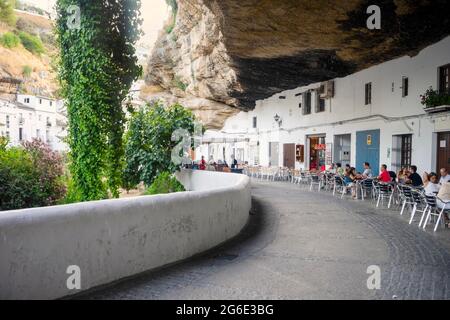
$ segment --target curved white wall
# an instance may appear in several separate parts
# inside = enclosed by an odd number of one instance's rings
[[[250,184],[247,176],[234,174],[202,171],[182,171],[178,176],[181,182],[191,191],[173,194],[91,202],[60,206],[0,212],[0,299],[45,299],[63,297],[126,277],[182,260],[211,248],[237,235],[247,223],[251,203]],[[66,274],[67,268],[72,265],[79,266],[81,273],[81,290],[69,290],[66,283],[71,274]]]

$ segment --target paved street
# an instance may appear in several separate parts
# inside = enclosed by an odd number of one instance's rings
[[[407,217],[400,217],[397,211],[375,209],[369,200],[365,202],[335,198],[329,193],[311,193],[289,183],[275,182],[253,182],[253,208],[248,225],[241,235],[219,248],[185,262],[127,280],[80,297],[90,299],[392,299],[394,295],[398,299],[450,299],[450,231],[441,229],[434,235],[431,227],[425,232],[419,229],[416,224],[408,226]],[[380,266],[381,272],[381,290],[371,290],[367,289],[367,268],[372,265]]]

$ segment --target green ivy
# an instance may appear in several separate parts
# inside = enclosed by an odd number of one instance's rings
[[[177,129],[186,129],[192,134],[194,130],[195,117],[190,110],[184,108],[180,105],[176,104],[166,109],[161,105],[157,103],[153,105],[147,105],[133,113],[129,122],[129,127],[125,137],[125,158],[126,164],[124,174],[124,188],[130,189],[142,182],[149,187],[158,175],[163,172],[174,173],[179,167],[171,161],[171,152],[179,141],[171,141],[172,133]]]
[[[140,0],[57,0],[58,17],[57,22],[57,40],[60,50],[59,75],[62,87],[62,94],[66,101],[68,113],[68,141],[70,148],[70,169],[73,182],[74,193],[79,195],[82,201],[107,198],[109,194],[118,198],[123,166],[123,137],[125,118],[122,105],[126,99],[132,83],[138,79],[142,73],[142,68],[138,64],[134,46],[141,34]],[[81,28],[70,29],[67,23],[69,16],[66,9],[71,5],[76,5],[80,8],[81,18]]]
[[[184,187],[174,176],[174,175],[169,172],[163,172],[158,175],[150,186],[145,193],[147,195],[165,194],[185,191]]]

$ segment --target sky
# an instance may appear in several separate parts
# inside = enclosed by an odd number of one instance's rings
[[[143,24],[142,28],[145,34],[141,40],[140,43],[145,45],[151,48],[155,42],[159,32],[162,29],[164,21],[166,20],[170,12],[165,0],[141,0],[142,4],[141,13],[143,20]],[[42,8],[43,10],[51,11],[55,4],[56,0],[21,0],[24,2],[29,3]]]

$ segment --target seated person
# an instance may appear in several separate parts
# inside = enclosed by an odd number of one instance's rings
[[[414,165],[410,167],[410,173],[408,176],[406,183],[410,184],[415,187],[418,187],[423,185],[423,181],[419,174],[417,172],[417,166],[414,166]]]
[[[440,176],[439,184],[442,185],[448,182],[450,182],[450,174],[448,174],[448,172],[446,168],[442,168],[441,170],[440,168]]]
[[[439,192],[440,186],[438,183],[438,179],[437,174],[432,172],[433,173],[427,174],[425,171],[424,178],[424,184],[425,188],[424,189],[426,194],[436,194]]]
[[[369,163],[368,162],[364,162],[364,170],[362,174],[362,178],[366,179],[367,178],[372,178],[373,174],[372,175],[372,170]]]
[[[380,175],[378,176],[378,180],[381,182],[385,183],[389,183],[393,180],[392,179],[388,171],[387,170],[387,166],[384,164],[383,164],[380,169],[381,171]]]
[[[344,183],[346,186],[351,188],[352,194],[352,198],[355,199],[357,198],[356,191],[356,184],[355,184],[357,177],[355,168],[348,168],[350,169],[346,169],[344,175],[343,179]]]
[[[336,174],[341,175],[339,176],[343,176],[345,172],[343,168],[342,167],[341,163],[336,163]]]
[[[407,183],[406,182],[408,174],[408,170],[405,168],[403,168],[398,172],[397,177],[397,182],[401,184]]]
[[[445,222],[447,226],[448,227],[450,223],[449,217],[450,205],[450,182],[446,182],[448,183],[443,184],[440,189],[437,196],[439,198],[437,202],[437,204],[438,208],[443,209],[445,204],[446,213],[444,213],[444,216]],[[446,204],[447,200],[449,203]]]

